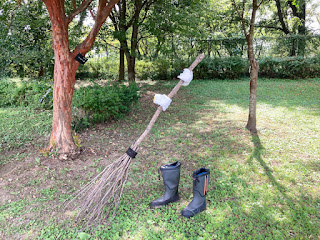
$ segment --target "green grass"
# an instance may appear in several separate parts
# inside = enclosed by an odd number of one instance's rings
[[[36,110],[29,108],[0,108],[0,152],[13,148],[20,147],[27,143],[35,143],[38,137],[42,137],[49,134],[50,132],[52,117],[51,111],[43,110]]]
[[[95,229],[84,231],[69,218],[63,217],[57,213],[62,209],[56,209],[67,194],[64,185],[79,187],[79,182],[70,178],[75,168],[72,164],[62,163],[59,171],[48,170],[38,161],[34,161],[30,171],[38,167],[42,169],[30,181],[27,186],[35,192],[36,198],[26,195],[11,202],[0,205],[0,235],[7,239],[22,238],[37,239],[289,239],[320,239],[320,113],[320,79],[294,81],[259,79],[258,92],[257,119],[258,136],[252,136],[245,128],[248,112],[249,80],[225,81],[194,81],[187,87],[182,88],[167,111],[162,114],[132,164],[129,178],[116,216],[110,226],[99,226]],[[95,129],[83,144],[96,143],[104,150],[109,149],[122,153],[130,142],[141,134],[155,109],[151,101],[141,105],[126,118],[105,126],[103,130]],[[182,162],[180,189],[181,201],[161,209],[151,210],[148,205],[153,199],[159,197],[162,191],[162,183],[158,179],[158,169],[161,165],[177,160]],[[181,216],[180,212],[192,198],[192,172],[202,166],[210,168],[211,172],[206,211],[191,219],[186,219]],[[1,135],[6,127],[6,122],[25,122],[24,134],[18,133],[23,129],[18,127],[11,131],[14,136],[22,135],[20,142],[28,143],[32,137],[31,128],[36,137],[48,133],[47,128],[34,128],[33,121],[49,126],[49,115],[35,115],[33,120],[23,117],[23,109],[0,109],[2,116],[7,117],[7,121],[0,120]],[[156,82],[156,84],[143,86],[145,92],[168,93],[176,82]],[[94,158],[77,177],[85,182],[90,164],[97,169],[101,166],[104,155],[94,156]],[[49,185],[38,190],[41,185],[36,179],[42,179]],[[8,183],[7,192],[14,191],[15,187]],[[16,149],[24,149],[22,145]]]

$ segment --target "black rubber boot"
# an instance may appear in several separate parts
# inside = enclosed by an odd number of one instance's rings
[[[183,216],[188,218],[192,217],[206,209],[206,196],[208,188],[210,172],[210,170],[205,168],[201,168],[199,169],[193,173],[193,198],[191,202],[181,212]]]
[[[160,170],[163,178],[163,182],[165,187],[165,192],[163,196],[162,196],[158,199],[154,200],[150,203],[150,207],[153,208],[157,208],[169,204],[167,203],[175,202],[179,200],[178,188],[180,177],[180,171],[181,163],[179,162],[174,162],[176,163],[167,164],[160,167]]]

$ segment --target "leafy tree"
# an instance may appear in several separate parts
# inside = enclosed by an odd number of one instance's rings
[[[177,1],[159,0],[158,2],[150,12],[148,17],[142,27],[145,37],[145,43],[144,52],[149,53],[149,57],[153,59],[157,57],[161,54],[167,58],[173,57],[179,59],[186,57],[190,57],[202,49],[196,49],[195,46],[194,40],[197,39],[207,38],[208,35],[205,24],[206,23],[211,21],[207,20],[207,16],[211,9],[210,7],[209,1]]]
[[[306,25],[306,19],[307,15],[306,8],[308,1],[306,0],[274,0],[269,2],[269,13],[271,8],[272,15],[271,18],[264,19],[260,22],[259,27],[265,28],[274,32],[279,32],[289,37],[290,42],[285,43],[289,49],[290,56],[295,56],[297,55],[304,56],[305,52],[306,42],[306,38],[305,36],[308,32]]]
[[[241,0],[241,2],[236,2],[236,0],[232,0],[235,9],[237,13],[242,26],[243,33],[246,39],[248,47],[248,56],[250,64],[250,91],[249,108],[249,112],[248,121],[246,127],[249,130],[253,133],[257,133],[256,124],[256,112],[257,84],[259,68],[259,64],[255,58],[254,51],[254,47],[253,43],[254,37],[255,23],[257,12],[264,0],[259,1],[257,0],[250,0],[253,2],[248,3],[247,0]],[[251,14],[249,13],[251,9]]]
[[[0,16],[0,39],[1,37],[0,48],[2,53],[0,56],[0,60],[2,64],[2,74],[6,75],[31,76],[42,76],[45,74],[50,75],[53,68],[53,52],[51,48],[51,41],[49,15],[44,10],[44,3],[37,1],[30,2],[26,4],[21,3],[20,7],[13,1],[5,1],[0,3],[0,7],[1,11]]]
[[[117,4],[117,8],[114,8],[110,15],[114,28],[114,37],[119,40],[120,48],[119,81],[124,80],[124,56],[126,56],[127,62],[128,73],[128,77],[129,81],[135,81],[135,65],[137,53],[138,41],[139,29],[140,25],[144,22],[151,7],[158,0],[134,0],[132,1],[122,0]],[[131,29],[131,35],[129,38],[128,33]]]
[[[55,61],[54,70],[53,107],[53,116],[52,131],[50,139],[50,148],[58,148],[61,158],[67,158],[78,154],[78,150],[74,142],[73,137],[71,124],[72,108],[72,98],[74,90],[75,78],[76,71],[80,64],[75,58],[78,54],[85,55],[92,47],[96,37],[101,27],[106,20],[115,4],[120,0],[99,0],[96,13],[94,17],[94,24],[86,38],[72,50],[70,50],[69,35],[69,26],[76,16],[87,10],[93,0],[88,0],[78,1],[74,0],[70,1],[60,0],[42,0],[47,8],[51,21],[53,45]]]

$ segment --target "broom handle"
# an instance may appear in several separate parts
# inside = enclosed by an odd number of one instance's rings
[[[132,149],[136,151],[139,145],[144,139],[150,131],[157,119],[162,111],[162,107],[160,106],[159,106],[156,111],[149,123],[146,129],[143,133],[134,144],[133,143]],[[190,66],[188,69],[191,71],[203,60],[204,56],[204,54],[200,54]],[[176,94],[184,82],[183,80],[180,80],[178,83],[172,90],[169,94],[168,97],[171,98]]]

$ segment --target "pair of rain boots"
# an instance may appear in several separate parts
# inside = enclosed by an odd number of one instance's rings
[[[206,198],[209,180],[210,173],[209,169],[204,168],[200,168],[193,173],[193,198],[191,202],[182,210],[181,214],[185,217],[190,218],[203,211],[206,209]],[[180,177],[180,172],[181,162],[174,162],[176,163],[167,164],[160,167],[160,170],[162,175],[165,188],[164,195],[150,203],[150,208],[158,208],[177,201],[181,198],[179,198],[178,188]]]

